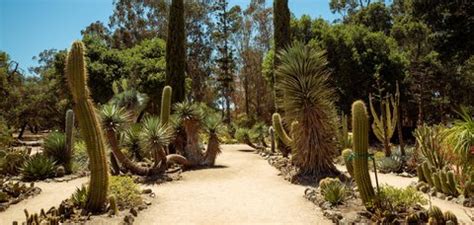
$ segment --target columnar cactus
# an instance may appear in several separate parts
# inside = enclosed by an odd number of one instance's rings
[[[432,179],[434,186],[438,192],[443,192],[441,183],[440,178],[438,174],[439,173],[433,173],[432,175]]]
[[[378,140],[382,142],[384,146],[385,153],[387,157],[391,155],[390,142],[396,127],[398,118],[398,108],[399,96],[398,91],[396,95],[397,101],[392,97],[387,97],[381,100],[380,104],[381,114],[379,117],[373,106],[371,94],[369,97],[369,103],[371,112],[374,119],[374,123],[372,124],[372,128],[374,133]],[[390,109],[392,105],[392,113]]]
[[[286,132],[283,126],[281,117],[279,113],[274,113],[272,117],[272,120],[273,126],[278,136],[282,141],[285,145],[290,146],[292,142],[292,140],[288,134]]]
[[[457,225],[458,223],[458,222],[457,218],[455,214],[448,210],[448,212],[447,210],[444,214],[444,219],[446,222],[450,221],[453,223],[451,224],[455,224]]]
[[[96,110],[90,97],[90,93],[87,84],[87,74],[84,53],[84,46],[82,42],[76,40],[72,45],[67,57],[66,72],[69,88],[73,98],[73,109],[77,118],[82,137],[83,137],[86,145],[90,163],[89,167],[91,171],[88,196],[86,209],[93,212],[102,211],[107,200],[108,180],[108,170],[106,155],[106,146],[98,118],[96,114]]]
[[[352,108],[352,119],[353,139],[354,163],[353,161],[354,169],[354,176],[363,202],[366,206],[371,203],[375,195],[375,193],[371,181],[368,168],[368,134],[369,130],[368,125],[368,117],[365,104],[360,100],[353,103]]]
[[[423,169],[422,165],[420,164],[418,165],[417,166],[417,174],[419,182],[427,182],[424,176]]]
[[[342,126],[340,136],[340,144],[343,149],[346,148],[350,148],[351,146],[351,142],[349,137],[348,124],[347,115],[346,115],[343,113],[341,117],[341,122]]]
[[[72,164],[73,146],[73,139],[74,119],[74,114],[72,110],[67,110],[66,115],[65,131],[66,141],[66,153],[64,153],[68,156],[65,158],[69,159],[69,162],[65,163],[64,168],[65,166],[66,173],[68,173],[68,174],[72,172]]]
[[[275,151],[275,141],[274,130],[273,126],[270,126],[269,129],[269,133],[271,141],[271,152],[274,153]]]
[[[426,162],[425,161],[422,165],[423,176],[430,186],[434,186],[434,183],[433,182],[431,169],[428,163]]]
[[[353,151],[350,149],[344,149],[342,152],[342,156],[345,162],[345,163],[347,170],[351,177],[354,177],[353,166],[353,158],[352,160]]]
[[[164,125],[168,123],[171,111],[171,104],[172,94],[172,90],[171,86],[165,86],[162,93],[161,107],[160,116],[161,123]]]

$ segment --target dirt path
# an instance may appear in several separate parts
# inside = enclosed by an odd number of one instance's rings
[[[61,202],[63,200],[69,197],[75,191],[76,187],[80,187],[82,184],[87,182],[89,178],[87,177],[83,177],[67,182],[61,182],[57,183],[53,182],[49,183],[43,182],[39,182],[35,183],[36,186],[41,188],[42,192],[37,196],[22,201],[15,205],[10,206],[6,211],[0,213],[0,225],[8,224],[12,224],[13,221],[18,221],[21,225],[21,222],[25,221],[25,216],[23,210],[26,209],[31,213],[35,213],[40,211],[42,207],[46,210],[50,209],[53,206],[58,206]]]
[[[151,187],[157,196],[150,208],[139,214],[135,224],[201,224],[205,225],[218,224],[333,224],[323,217],[320,210],[312,203],[303,198],[305,187],[291,184],[277,175],[278,171],[270,166],[256,154],[245,151],[251,149],[245,145],[223,145],[223,154],[217,158],[217,168],[184,172],[182,180]]]
[[[468,224],[472,224],[473,222],[467,215],[465,211],[471,212],[474,210],[471,208],[464,207],[458,204],[432,197],[431,200],[433,205],[438,206],[441,210],[445,211],[449,210],[453,212],[458,218],[461,223]],[[411,178],[403,177],[392,174],[382,174],[378,173],[379,186],[384,184],[400,188],[408,187],[412,182],[416,182],[418,179],[417,177]],[[375,185],[375,176],[373,172],[371,172],[372,185]],[[343,171],[346,171],[345,167],[339,166],[337,168]],[[425,194],[425,198],[429,199],[429,195]],[[424,206],[427,207],[429,206]]]

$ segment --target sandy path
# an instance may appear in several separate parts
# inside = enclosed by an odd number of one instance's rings
[[[461,206],[461,205],[453,203],[448,201],[435,198],[431,198],[432,204],[438,206],[441,210],[445,211],[449,210],[453,212],[458,218],[461,223],[468,224],[472,224],[473,222],[466,214],[464,210],[469,212],[473,211],[473,209]],[[378,173],[379,185],[388,185],[400,188],[408,187],[412,182],[416,182],[418,179],[417,177],[411,178],[404,177],[398,176],[391,174],[382,174]],[[372,184],[375,185],[375,176],[373,172],[371,174]],[[338,166],[338,170],[339,169],[343,171],[346,171],[346,167]],[[428,200],[430,196],[427,194],[424,195]],[[424,206],[427,207],[429,206]]]
[[[61,182],[57,183],[53,182],[49,183],[43,182],[39,182],[35,183],[36,186],[41,188],[42,192],[37,196],[24,200],[15,205],[10,206],[6,211],[0,213],[0,224],[12,224],[12,221],[18,221],[21,225],[21,222],[25,221],[25,216],[23,210],[26,209],[31,213],[35,213],[40,211],[42,207],[46,210],[53,206],[57,207],[61,202],[63,200],[67,198],[75,191],[76,187],[80,187],[82,184],[87,182],[89,178],[87,177],[83,177],[67,182]]]
[[[243,151],[251,149],[245,145],[223,145],[223,154],[217,158],[217,168],[184,172],[182,180],[151,187],[157,196],[150,208],[139,214],[135,224],[201,224],[205,225],[220,224],[333,224],[323,217],[320,210],[312,203],[303,198],[305,187],[291,184],[277,175],[278,171],[270,166],[256,154]]]

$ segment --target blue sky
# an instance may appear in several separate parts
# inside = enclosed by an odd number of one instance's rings
[[[12,59],[20,63],[20,67],[26,71],[28,67],[38,65],[32,58],[44,50],[53,48],[58,49],[64,49],[68,47],[72,41],[81,38],[80,31],[91,23],[99,20],[107,24],[108,18],[112,13],[113,9],[112,0],[0,0],[0,50],[5,51],[9,54]],[[336,19],[338,15],[334,15],[329,11],[328,0],[289,0],[290,10],[298,17],[304,14],[308,14],[314,17],[322,17],[330,21]],[[237,4],[246,7],[251,0],[229,0],[231,5]],[[272,0],[267,0],[268,4],[271,4]]]

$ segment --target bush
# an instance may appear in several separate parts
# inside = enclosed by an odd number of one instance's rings
[[[142,204],[142,200],[141,193],[139,186],[135,183],[131,177],[119,176],[111,176],[109,183],[109,195],[114,196],[117,202],[117,206],[122,209],[125,208],[134,207],[138,205]]]
[[[332,204],[333,205],[337,205],[342,203],[345,199],[348,193],[348,192],[345,186],[339,179],[335,178],[326,178],[322,180],[321,180],[319,184],[321,193],[326,201]]]
[[[402,188],[398,188],[391,186],[382,186],[378,197],[380,206],[384,209],[388,209],[390,210],[399,212],[414,207],[418,204],[424,205],[428,203],[425,197],[413,187]]]
[[[60,165],[62,165],[66,168],[70,168],[71,159],[69,154],[67,154],[66,137],[64,133],[57,132],[53,132],[47,136],[44,141],[43,148],[44,146],[43,152],[45,156],[49,157],[54,160]],[[68,173],[71,171],[67,171]]]
[[[20,173],[20,169],[28,158],[29,158],[29,151],[25,149],[16,150],[10,149],[11,150],[6,150],[0,151],[0,174],[18,175]]]
[[[42,154],[35,154],[35,155],[30,158],[30,159],[26,161],[21,169],[21,172],[24,180],[28,181],[41,180],[51,177],[55,174],[55,161],[46,156]]]
[[[0,147],[4,147],[9,146],[13,138],[12,139],[11,131],[6,124],[6,122],[3,117],[0,116]]]

